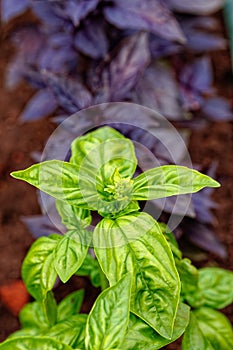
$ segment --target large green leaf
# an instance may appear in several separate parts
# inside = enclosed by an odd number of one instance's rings
[[[177,313],[174,326],[174,329],[171,340],[166,339],[160,335],[152,328],[146,323],[138,317],[133,314],[130,315],[130,320],[128,329],[125,338],[123,342],[124,350],[142,350],[140,349],[153,350],[160,349],[166,345],[174,341],[180,337],[184,332],[189,322],[189,315],[190,311],[188,306],[184,304],[180,304]]]
[[[88,317],[86,331],[86,337],[85,342],[86,350],[91,350],[102,349],[107,350],[119,348],[122,342],[128,325],[129,317],[130,294],[131,286],[131,276],[127,273],[118,283],[102,292],[97,299]]]
[[[56,207],[59,214],[62,220],[62,222],[66,227],[69,230],[73,230],[87,227],[91,224],[92,218],[89,210],[80,208],[76,206],[69,205],[67,202],[60,200],[56,200]]]
[[[178,273],[176,269],[172,252],[157,223],[152,217],[145,213],[137,213],[120,217],[115,220],[107,219],[103,219],[96,227],[93,235],[95,252],[101,267],[109,280],[111,286],[115,284],[125,273],[130,272],[133,278],[132,283],[131,311],[144,320],[161,335],[166,338],[171,338],[173,333],[173,328],[180,296],[180,282]]]
[[[67,162],[63,162],[58,160],[50,160],[52,161],[47,161],[33,165],[27,169],[14,172],[10,174],[15,178],[25,181],[41,190],[42,191],[58,199],[66,201],[72,205],[76,205],[76,198],[79,202],[82,201],[82,195],[80,192],[79,188],[78,167],[75,165]]]
[[[28,336],[24,337],[14,338],[6,341],[0,344],[0,350],[52,350],[72,350],[72,348],[71,347],[56,340],[48,337],[41,337]]]
[[[91,232],[84,229],[80,229],[78,230],[68,231],[59,242],[56,247],[54,253],[54,265],[57,272],[60,278],[64,283],[68,281],[71,276],[77,271],[82,264],[88,252],[88,250],[91,240]]]
[[[54,250],[58,242],[62,236],[56,235],[56,240],[54,235],[52,237],[42,237],[33,243],[31,247],[26,256],[22,265],[22,276],[27,288],[29,292],[36,300],[41,301],[43,300],[47,292],[53,288],[57,274],[55,273],[53,261],[54,261]]]
[[[226,350],[232,350],[233,342],[233,332],[232,327],[228,319],[221,313],[205,306],[192,312],[190,323],[185,332],[182,344],[182,349],[185,350]]]
[[[183,194],[194,193],[200,190],[205,187],[218,187],[221,185],[219,183],[208,176],[200,173],[197,171],[183,166],[167,165],[168,166],[163,166],[146,171],[134,179],[134,188],[133,199],[138,200],[143,200],[156,199],[176,195]]]
[[[72,316],[79,313],[83,301],[84,295],[84,290],[82,289],[78,290],[71,293],[67,296],[59,303],[57,311],[58,311],[57,318],[58,316],[58,321],[62,321],[63,320],[68,319]]]
[[[196,307],[204,306],[208,306],[212,308],[220,309],[225,307],[233,302],[233,272],[224,269],[212,267],[204,268],[199,270],[199,274],[198,287],[187,296],[187,300],[191,306]]]

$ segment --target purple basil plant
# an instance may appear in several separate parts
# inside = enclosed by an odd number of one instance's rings
[[[233,120],[232,107],[226,99],[218,96],[213,86],[213,75],[209,52],[226,48],[227,41],[218,34],[219,22],[211,15],[223,7],[223,0],[186,0],[64,0],[2,0],[2,20],[6,22],[26,11],[31,11],[33,15],[30,23],[13,32],[12,39],[17,51],[9,65],[5,84],[10,88],[16,87],[22,78],[36,89],[36,93],[28,102],[20,116],[22,122],[36,120],[53,114],[57,115],[56,121],[60,122],[67,116],[85,108],[99,103],[125,101],[134,102],[153,109],[183,127],[199,127],[210,121]],[[210,209],[216,206],[210,198],[211,191],[205,190],[192,197],[193,210],[185,218],[177,230],[177,236],[186,235],[190,242],[224,257],[226,252],[212,232],[211,225],[213,218]],[[23,219],[33,233],[37,235],[54,232],[52,224],[47,216]],[[142,132],[132,129],[123,130],[119,127],[120,131],[133,140],[140,142],[146,142],[146,146],[159,157],[163,156],[156,142],[145,137]],[[169,212],[169,202],[164,210]],[[162,159],[166,165],[170,160]],[[190,62],[190,52],[193,58]]]

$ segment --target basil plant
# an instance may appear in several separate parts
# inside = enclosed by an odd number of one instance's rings
[[[112,349],[125,350],[159,349],[172,342],[184,334],[182,344],[183,350],[232,349],[233,339],[232,327],[226,317],[217,310],[233,302],[233,273],[219,268],[205,268],[198,271],[188,259],[184,259],[172,234],[165,225],[157,222],[149,214],[141,211],[138,201],[143,201],[176,195],[196,192],[205,187],[219,187],[219,183],[209,177],[189,168],[174,165],[157,167],[146,171],[134,178],[137,162],[133,143],[111,127],[102,127],[74,140],[71,146],[72,153],[69,163],[57,160],[46,161],[32,166],[25,170],[13,172],[11,176],[25,181],[52,196],[56,198],[57,209],[67,230],[65,235],[54,234],[38,238],[31,247],[22,265],[22,276],[29,292],[35,300],[24,307],[20,314],[21,330],[14,333],[4,342],[0,344],[0,350],[18,349],[63,350],[73,349],[80,350],[108,350]],[[89,315],[79,313],[84,294],[82,290],[74,292],[57,304],[53,294],[53,288],[58,276],[64,284],[74,274],[79,275],[89,274],[94,286],[102,286],[102,292],[95,302]],[[101,219],[95,227],[91,226],[93,212],[98,212]]]

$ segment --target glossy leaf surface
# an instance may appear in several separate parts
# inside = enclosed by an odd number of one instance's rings
[[[86,350],[101,349],[109,350],[112,349],[120,348],[128,324],[129,316],[130,297],[131,285],[131,276],[127,274],[113,286],[107,289],[100,294],[95,303],[88,317],[86,331],[86,337],[85,342]]]
[[[195,170],[187,168],[182,166],[168,165],[148,170],[143,173],[134,179],[134,190],[133,199],[138,200],[142,200],[162,198],[180,194],[184,194],[193,193],[198,191],[205,187],[218,187],[221,185],[219,183],[206,175],[202,174]]]
[[[191,321],[185,333],[182,344],[182,348],[185,350],[189,350],[191,346],[191,348],[195,350],[231,350],[233,342],[233,332],[232,327],[228,319],[221,313],[210,308],[203,307],[192,312]]]
[[[4,343],[0,344],[0,350],[30,350],[34,349],[47,350],[71,350],[73,349],[69,346],[64,344],[54,339],[47,337],[38,337],[30,336],[32,337],[25,336],[27,337],[21,337],[6,341]]]
[[[63,283],[67,282],[72,275],[77,271],[82,264],[87,254],[91,239],[91,235],[89,231],[85,230],[74,230],[66,233],[61,239],[55,248],[54,257],[54,265],[57,272],[59,276]]]
[[[225,307],[233,302],[233,272],[219,268],[212,267],[206,268],[200,268],[199,273],[198,287],[193,292],[188,295],[187,299],[189,303],[192,307],[196,307],[207,306],[212,308],[221,309]]]
[[[123,343],[125,350],[139,350],[143,349],[152,350],[160,349],[164,346],[174,341],[181,336],[184,332],[188,324],[189,320],[189,307],[184,304],[180,304],[178,308],[177,314],[174,325],[174,329],[171,340],[168,340],[159,335],[157,332],[142,320],[133,314],[130,315],[130,320],[128,329]]]
[[[53,265],[53,253],[55,248],[57,244],[57,240],[49,237],[42,237],[35,241],[32,245],[23,263],[22,268],[22,276],[28,290],[31,295],[38,301],[42,301],[47,291],[51,290],[55,282],[56,276]],[[47,276],[46,271],[50,273]],[[62,238],[58,235],[58,239]],[[49,268],[51,271],[49,272]]]
[[[68,319],[72,316],[78,314],[81,308],[84,296],[84,291],[82,288],[81,290],[75,291],[71,293],[63,299],[62,300],[59,304],[57,310],[57,315],[58,321],[62,321],[63,320]]]
[[[91,222],[92,218],[89,211],[84,209],[80,209],[79,207],[70,205],[67,202],[59,200],[56,200],[56,207],[59,214],[62,220],[62,222],[66,227],[69,230],[73,230],[87,227]]]
[[[111,285],[115,284],[125,273],[130,272],[133,278],[132,284],[131,311],[144,320],[161,335],[166,338],[171,338],[173,331],[173,327],[178,305],[180,292],[180,282],[171,251],[157,223],[147,213],[136,213],[117,218],[116,220],[104,219],[96,226],[93,237],[95,252],[101,267],[108,279]]]

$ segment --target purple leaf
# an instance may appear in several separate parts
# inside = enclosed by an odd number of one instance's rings
[[[179,44],[160,37],[153,35],[151,35],[150,38],[149,44],[151,53],[153,57],[157,59],[168,56],[177,54],[177,53],[181,52],[184,48],[183,46]]]
[[[56,98],[59,105],[65,110],[70,113],[74,113],[81,109],[85,108],[91,105],[92,101],[92,97],[90,93],[84,85],[76,79],[76,80],[64,76],[62,77],[57,76],[47,71],[43,72],[43,77],[45,82],[50,88]]]
[[[223,38],[215,34],[205,33],[201,31],[196,30],[191,32],[186,32],[187,39],[187,43],[186,45],[189,49],[198,53],[201,53],[210,51],[221,50],[226,48],[227,46],[227,41]]]
[[[183,113],[181,106],[179,102],[179,88],[175,78],[174,73],[171,68],[167,65],[158,62],[151,66],[147,69],[142,79],[140,79],[135,89],[137,98],[136,102],[138,102],[143,105],[150,108],[156,110],[166,117],[172,120],[178,119],[182,119]]]
[[[43,89],[43,90],[38,91],[29,101],[20,116],[20,121],[23,122],[38,120],[51,114],[56,109],[57,105],[57,103],[52,93],[47,89]]]
[[[211,14],[217,11],[222,8],[223,4],[223,0],[198,0],[192,1],[194,0],[167,0],[168,6],[173,10],[180,12],[188,13],[198,15],[206,15]]]
[[[186,218],[183,222],[182,225],[184,232],[186,238],[193,244],[199,247],[200,248],[213,253],[221,257],[222,258],[226,258],[227,255],[225,247],[223,245],[216,236],[212,229],[205,225],[195,220]]]
[[[75,36],[74,42],[74,46],[81,52],[86,55],[92,57],[93,59],[97,59],[101,58],[105,56],[108,50],[108,42],[103,22],[93,19],[89,19],[84,22],[83,26],[79,29]]]
[[[179,21],[187,39],[186,46],[190,50],[195,52],[200,53],[206,52],[214,50],[220,50],[226,48],[227,44],[227,41],[216,33],[218,29],[219,23],[218,21],[210,17],[199,17],[195,18],[192,18]]]
[[[58,15],[55,10],[55,3],[51,3],[47,1],[43,0],[35,0],[37,1],[32,1],[32,2],[31,6],[33,11],[36,15],[41,21],[43,26],[44,26],[52,32],[58,33],[56,32],[59,30],[68,32],[73,29],[71,23],[61,16]]]
[[[213,97],[205,100],[204,104],[202,107],[202,112],[209,120],[214,121],[228,121],[233,120],[233,110],[231,105],[229,101],[223,98],[219,97]]]
[[[38,238],[42,236],[48,236],[48,235],[56,233],[60,233],[54,226],[50,220],[47,215],[34,215],[36,216],[32,216],[22,217],[21,219],[34,238]]]
[[[178,23],[175,18],[164,3],[159,0],[133,0],[114,0],[112,6],[106,7],[104,9],[104,13],[107,20],[111,23],[120,28],[125,29],[129,28],[139,30],[145,30],[158,35],[164,38],[171,40],[177,41],[183,43],[185,42],[185,38],[181,29]]]
[[[70,47],[66,47],[64,46],[60,48],[46,47],[44,47],[39,56],[37,62],[39,70],[46,70],[50,71],[54,73],[66,74],[70,72],[77,64],[78,58],[77,52]]]
[[[70,1],[66,1],[65,8],[65,12],[72,21],[75,27],[79,25],[81,20],[85,18],[88,14],[96,8],[99,2],[99,0],[68,0]]]
[[[28,9],[29,5],[29,0],[2,0],[1,5],[2,21],[5,22],[6,22],[15,17],[21,14]]]
[[[213,93],[212,83],[213,79],[212,67],[211,66],[210,61],[207,57],[203,57],[196,60],[190,64],[186,64],[179,75],[181,96],[182,97],[183,107],[187,110],[198,110],[203,102],[203,94],[209,94]]]
[[[126,99],[140,76],[144,71],[150,60],[150,54],[148,46],[148,39],[146,33],[138,33],[125,39],[121,43],[121,45],[116,48],[116,56],[111,58],[108,64],[104,66],[100,73],[100,78],[96,77],[97,81],[95,88],[95,91],[97,95],[96,102],[120,101]]]

